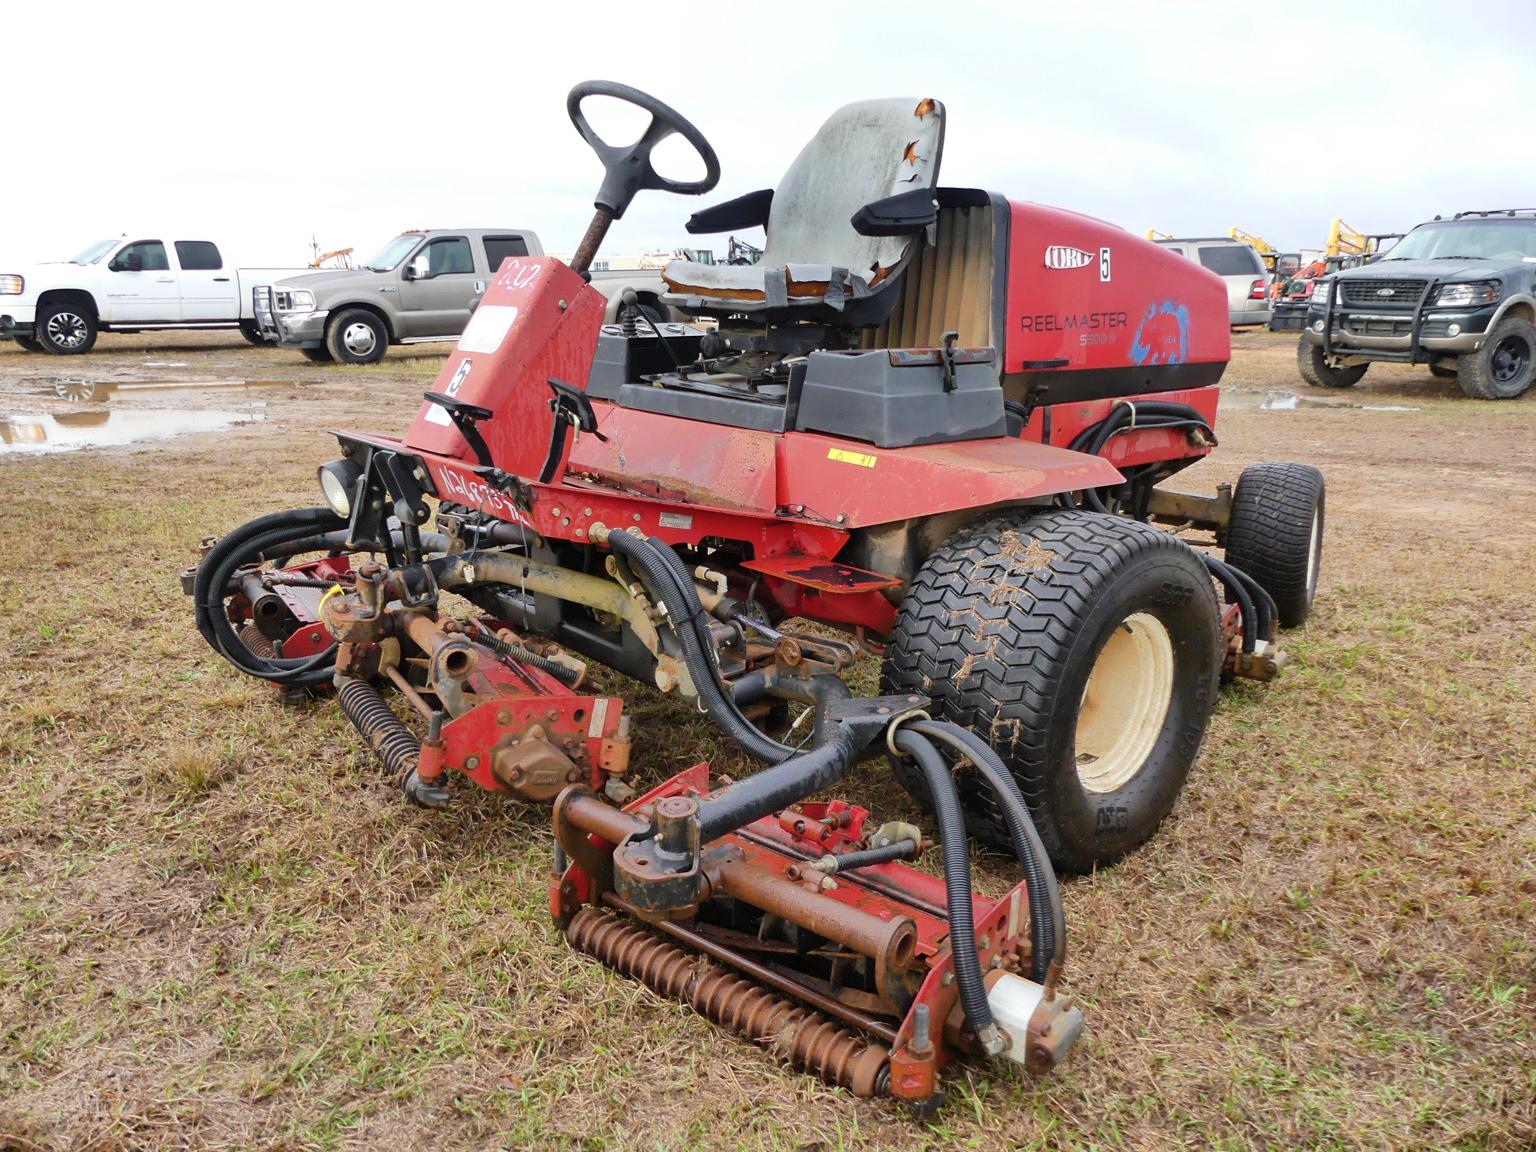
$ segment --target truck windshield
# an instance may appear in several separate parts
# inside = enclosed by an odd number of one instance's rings
[[[91,245],[70,259],[70,263],[81,265],[94,264],[113,249],[120,242],[120,238],[103,240]]]
[[[1441,259],[1481,259],[1519,261],[1536,258],[1536,219],[1514,219],[1504,221],[1480,220],[1475,222],[1451,221],[1426,224],[1413,229],[1381,261]]]
[[[421,234],[403,234],[392,239],[372,258],[363,265],[364,268],[375,271],[391,271],[421,242]]]

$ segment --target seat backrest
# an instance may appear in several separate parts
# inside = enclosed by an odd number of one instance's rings
[[[909,236],[869,237],[855,232],[850,219],[864,205],[897,194],[936,185],[943,144],[944,107],[934,100],[891,98],[850,103],[833,114],[801,151],[774,191],[761,265],[774,268],[790,264],[832,265],[871,281],[880,270],[895,267],[912,240]]]
[[[998,209],[985,194],[968,192],[959,196],[948,190],[941,192],[935,242],[909,263],[902,275],[898,298],[884,325],[863,331],[861,346],[866,349],[937,347],[946,331],[957,331],[959,347],[1000,347],[1003,334],[995,330],[998,301],[994,298],[998,261],[1007,236],[999,231],[1008,221],[998,219]]]

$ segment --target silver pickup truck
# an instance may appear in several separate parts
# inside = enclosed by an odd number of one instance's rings
[[[458,339],[488,284],[507,257],[544,255],[536,234],[528,230],[476,228],[405,231],[388,242],[372,259],[355,269],[305,274],[253,289],[253,309],[257,327],[263,339],[297,349],[311,361],[368,364],[380,361],[389,345]],[[616,321],[625,307],[625,290],[635,291],[635,306],[645,318],[662,319],[670,312],[659,300],[665,288],[658,272],[645,269],[593,273],[592,283],[608,297],[607,321]]]

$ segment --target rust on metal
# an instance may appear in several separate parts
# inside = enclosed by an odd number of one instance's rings
[[[619,972],[634,977],[663,996],[686,1003],[713,1022],[774,1053],[793,1065],[865,1097],[886,1092],[889,1076],[889,1048],[871,1043],[840,1025],[738,975],[699,958],[610,913],[584,907],[573,916],[566,930],[572,945]]]

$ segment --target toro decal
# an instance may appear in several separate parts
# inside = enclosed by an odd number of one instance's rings
[[[1181,364],[1186,361],[1188,353],[1188,309],[1181,303],[1170,299],[1149,306],[1133,336],[1130,349],[1131,362],[1137,365]]]
[[[1061,245],[1053,245],[1045,248],[1044,261],[1046,269],[1069,270],[1085,267],[1094,261],[1094,257],[1090,253],[1071,246]]]

